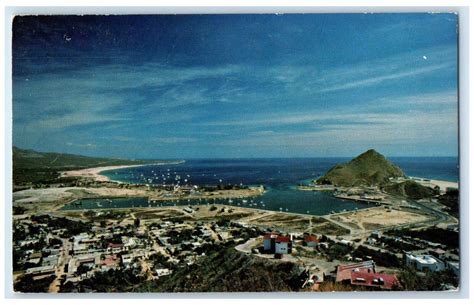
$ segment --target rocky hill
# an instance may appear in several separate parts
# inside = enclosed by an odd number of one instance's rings
[[[384,157],[384,156],[372,149],[371,149],[353,159],[349,162],[344,164],[339,164],[332,168],[322,177],[316,180],[316,184],[331,184],[339,186],[360,186],[364,185],[368,186],[373,185],[382,185],[388,183],[390,177],[401,177],[405,176],[404,172],[398,167]]]
[[[404,197],[416,200],[424,198],[428,198],[433,196],[439,194],[439,192],[431,188],[421,185],[414,181],[405,181],[401,183],[393,183],[385,186],[384,191],[390,194]]]

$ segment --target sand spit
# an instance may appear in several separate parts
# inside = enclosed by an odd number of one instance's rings
[[[102,172],[112,170],[116,170],[120,169],[137,167],[153,165],[166,165],[179,164],[177,163],[152,163],[148,164],[125,165],[115,166],[108,166],[89,168],[77,170],[65,171],[60,173],[61,177],[77,177],[90,178],[96,181],[101,182],[106,182],[111,180],[106,176],[101,174]]]

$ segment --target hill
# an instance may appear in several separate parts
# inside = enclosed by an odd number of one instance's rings
[[[401,196],[416,200],[424,198],[428,198],[438,194],[439,192],[431,188],[423,186],[418,183],[414,181],[405,181],[401,183],[395,183],[388,185],[384,187],[384,191],[390,194],[395,195]]]
[[[145,164],[165,161],[151,160],[132,160],[113,158],[100,158],[69,154],[50,152],[41,152],[13,147],[13,179],[14,185],[26,185],[40,183],[45,184],[61,182],[59,176],[59,171],[94,167],[103,166],[128,165]]]
[[[170,276],[153,284],[141,288],[145,291],[160,292],[270,292],[293,291],[299,290],[302,284],[299,279],[300,271],[296,264],[289,262],[282,262],[273,260],[269,260],[258,257],[246,255],[237,251],[232,248],[225,248],[221,250],[203,257],[197,264],[179,269]]]
[[[114,158],[104,158],[90,157],[79,155],[48,152],[39,152],[32,150],[27,150],[13,147],[13,168],[62,168],[60,169],[68,168],[83,168],[100,166],[119,165],[129,165],[150,163],[152,161],[146,160],[130,160]]]
[[[384,157],[384,156],[372,149],[371,149],[353,159],[349,162],[344,164],[339,164],[330,169],[324,176],[316,180],[316,184],[331,184],[339,186],[344,186],[381,185],[387,183],[391,177],[404,177],[405,175],[402,170]]]

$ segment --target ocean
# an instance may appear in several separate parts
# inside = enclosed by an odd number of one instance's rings
[[[152,184],[175,183],[179,180],[181,184],[200,185],[233,184],[241,184],[254,186],[264,185],[267,190],[265,194],[257,198],[242,200],[199,200],[152,203],[152,206],[186,205],[223,203],[231,205],[277,211],[281,211],[304,214],[321,215],[347,210],[361,209],[373,206],[369,204],[337,199],[327,192],[318,192],[300,191],[295,188],[300,183],[306,183],[315,178],[322,175],[336,164],[349,161],[349,158],[296,158],[294,159],[225,159],[203,160],[188,160],[184,163],[175,165],[154,165],[108,171],[102,173],[111,179],[129,183],[148,183]],[[389,159],[403,169],[406,175],[434,179],[453,181],[459,181],[458,159],[451,157],[420,157],[414,158],[402,157]],[[82,206],[67,205],[63,209],[149,207],[147,198],[126,198],[109,201],[94,199],[82,199]]]

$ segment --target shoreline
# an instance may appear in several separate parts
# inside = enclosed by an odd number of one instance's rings
[[[184,163],[184,161],[180,161],[178,162],[173,162],[151,163],[143,164],[125,165],[107,166],[86,168],[77,170],[65,171],[60,172],[60,177],[72,177],[91,178],[98,182],[108,182],[127,183],[125,182],[116,180],[112,180],[108,177],[102,174],[105,171],[122,169],[154,165],[174,165]]]

